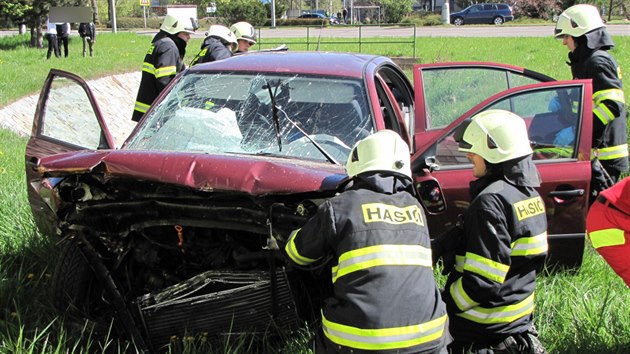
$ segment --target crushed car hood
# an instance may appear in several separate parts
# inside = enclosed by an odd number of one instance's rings
[[[309,161],[263,156],[221,155],[190,153],[150,151],[101,150],[103,151],[84,151],[61,154],[43,158],[38,165],[38,170],[41,174],[58,177],[76,174],[101,173],[107,178],[127,178],[154,181],[189,187],[205,191],[237,191],[255,195],[278,194],[287,194],[331,190],[336,189],[347,177],[342,166]]]

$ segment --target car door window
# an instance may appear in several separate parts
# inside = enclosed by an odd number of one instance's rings
[[[493,95],[513,87],[541,82],[539,80],[512,72],[503,70],[496,70],[489,68],[473,68],[469,67],[451,68],[441,68],[434,69],[422,69],[423,88],[425,95],[425,112],[427,119],[427,129],[437,129],[445,127],[476,104]]]
[[[517,95],[507,97],[483,109],[503,109],[516,113],[524,119],[528,128],[529,137],[534,151],[533,159],[538,161],[543,160],[576,159],[577,145],[576,133],[579,128],[579,116],[581,91],[577,88],[564,87],[560,88],[528,91]],[[437,143],[436,162],[442,167],[456,167],[470,164],[465,153],[458,150],[458,145],[453,138],[456,129]]]
[[[51,138],[69,144],[91,149],[96,149],[103,145],[101,128],[95,112],[86,91],[79,84],[72,80],[65,77],[56,76],[53,80],[48,94],[46,108],[39,127],[41,136]]]

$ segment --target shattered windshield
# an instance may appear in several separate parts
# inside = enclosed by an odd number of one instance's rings
[[[345,162],[352,146],[358,141],[374,131],[372,120],[366,101],[366,95],[360,80],[348,78],[296,75],[225,73],[189,73],[173,86],[167,96],[153,111],[133,138],[126,145],[124,149],[182,151],[208,153],[226,153],[274,155],[322,161],[332,161],[326,155],[341,163]]]

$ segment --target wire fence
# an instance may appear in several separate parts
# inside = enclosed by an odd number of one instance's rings
[[[349,25],[327,26],[305,26],[288,30],[278,28],[274,31],[258,29],[258,41],[256,46],[258,50],[270,49],[284,44],[292,48],[309,51],[314,50],[336,50],[363,53],[367,46],[382,45],[383,49],[396,48],[397,52],[405,52],[409,56],[416,58],[416,24],[397,24],[377,25]]]

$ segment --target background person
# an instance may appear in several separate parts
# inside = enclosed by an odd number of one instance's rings
[[[621,173],[628,170],[627,124],[625,99],[621,79],[621,70],[616,61],[608,51],[614,47],[614,42],[608,33],[596,7],[584,3],[567,8],[559,17],[555,29],[555,37],[562,40],[569,50],[568,56],[572,74],[574,79],[592,79],[593,87],[593,130],[592,147],[595,154],[614,183],[618,180]],[[592,182],[592,189],[597,193],[600,188]]]
[[[155,99],[178,73],[186,68],[183,62],[186,46],[191,34],[197,29],[197,25],[193,18],[179,18],[172,15],[167,15],[164,19],[159,31],[152,40],[148,51],[144,59],[141,80],[135,105],[132,120],[137,122],[147,111]]]
[[[252,25],[247,22],[237,22],[230,27],[230,31],[234,33],[235,36],[238,43],[238,47],[235,53],[241,53],[248,52],[250,47],[256,44],[257,40],[255,29]]]
[[[192,61],[191,64],[193,66],[200,63],[209,62],[230,58],[238,47],[236,37],[230,29],[221,25],[211,25],[201,46],[201,50]]]
[[[332,269],[333,295],[325,300],[322,312],[322,328],[315,337],[315,353],[445,353],[447,317],[432,271],[430,242],[426,219],[412,182],[408,146],[397,133],[384,129],[356,143],[347,161],[346,170],[352,181],[343,192],[320,205],[316,214],[299,229],[293,232],[285,248],[287,255],[297,265],[306,266],[325,259],[332,259],[335,263]]]
[[[51,59],[50,58],[53,52],[56,58],[60,58],[60,52],[58,43],[57,36],[56,24],[51,22],[47,21],[47,28],[46,37],[48,44],[47,59]]]
[[[86,57],[86,47],[89,46],[89,53],[91,58],[93,55],[93,44],[95,43],[96,31],[95,25],[92,21],[88,23],[80,23],[78,30],[80,36],[81,36],[83,44],[83,57]]]
[[[586,222],[587,233],[587,237],[593,246],[617,274],[621,277],[628,287],[630,287],[630,177],[627,177],[611,187],[601,192],[596,201],[589,210]]]
[[[547,223],[544,202],[535,189],[540,186],[540,177],[531,157],[532,153],[525,123],[519,116],[505,110],[489,110],[478,114],[462,124],[455,133],[455,139],[473,165],[473,174],[477,179],[470,183],[471,204],[464,214],[461,241],[455,248],[455,268],[449,275],[442,297],[446,304],[450,322],[449,330],[454,340],[449,346],[452,353],[491,353],[503,350],[507,353],[545,353],[533,327],[534,296],[537,269],[542,267],[547,254]]]
[[[62,46],[63,46],[64,52],[64,57],[68,57],[69,52],[68,49],[68,45],[70,29],[70,24],[66,22],[64,23],[57,23],[56,26],[58,45],[60,51]]]

